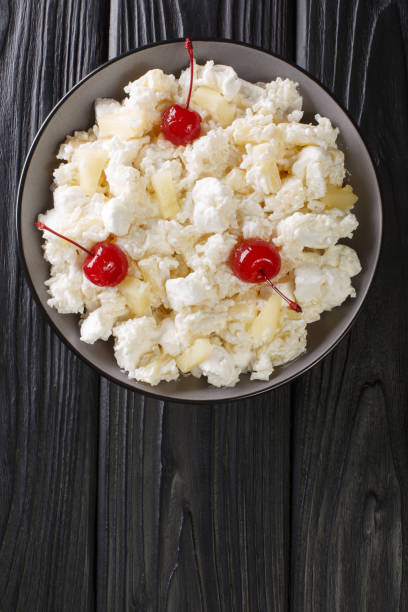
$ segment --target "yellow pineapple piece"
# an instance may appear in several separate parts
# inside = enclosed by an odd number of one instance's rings
[[[238,193],[248,193],[250,190],[250,186],[246,182],[245,178],[246,174],[244,170],[237,168],[233,168],[228,174],[225,178],[226,184],[234,191]]]
[[[151,257],[146,258],[146,259],[138,261],[138,266],[142,272],[143,280],[148,283],[151,289],[151,307],[159,307],[166,295],[165,286],[161,278],[159,267],[157,260],[157,258]]]
[[[211,342],[206,338],[199,338],[194,341],[195,342],[176,358],[177,365],[183,374],[191,370],[211,355],[213,348]]]
[[[271,342],[279,328],[281,309],[281,299],[277,294],[272,294],[265,305],[250,326],[249,331],[253,338],[261,342]]]
[[[149,284],[131,276],[128,276],[119,284],[118,288],[120,292],[125,298],[129,309],[133,315],[138,317],[150,314],[151,312],[151,300]]]
[[[155,173],[151,177],[152,184],[158,200],[161,216],[165,219],[169,219],[175,217],[180,210],[180,204],[179,204],[171,173],[168,171],[159,171]]]
[[[247,127],[243,125],[242,128],[235,130],[233,135],[234,141],[236,144],[244,146],[249,143],[254,143],[258,141],[256,140],[252,137],[250,128]]]
[[[351,209],[358,200],[358,196],[353,192],[351,185],[347,185],[343,187],[328,184],[326,194],[319,200],[324,203],[325,207],[329,209],[336,208],[345,211]]]
[[[251,148],[254,163],[260,163],[267,159],[271,157],[271,145],[266,142],[257,144]]]
[[[151,360],[144,364],[142,368],[143,372],[143,378],[140,379],[147,381],[152,385],[156,385],[162,380],[170,380],[173,378],[174,362],[173,357],[164,353],[158,356],[154,356]]]
[[[101,135],[108,138],[116,136],[124,140],[140,137],[151,127],[147,120],[145,112],[142,109],[130,108],[125,107],[116,112],[106,114],[99,118],[98,123]]]
[[[276,193],[280,190],[281,186],[281,180],[278,167],[275,161],[271,159],[262,162],[262,172],[266,182],[267,189],[268,189],[267,193]]]
[[[234,125],[235,128],[233,134],[234,141],[236,144],[244,146],[248,144],[252,144],[257,145],[260,141],[261,135],[261,131],[255,127],[248,124],[247,120],[243,119],[237,119]]]
[[[269,143],[264,143],[256,145],[252,149],[252,153],[255,164],[260,166],[262,175],[263,175],[265,182],[265,193],[277,193],[280,189],[282,185],[279,170],[273,155],[273,151]]]
[[[141,271],[142,271],[143,279],[148,282],[152,285],[154,290],[158,290],[161,286],[160,278],[160,274],[158,264],[155,258],[149,258],[138,261],[138,265]]]
[[[208,111],[213,118],[220,123],[222,127],[226,127],[231,124],[235,117],[236,113],[236,105],[229,103],[219,92],[207,87],[203,86],[197,88],[194,92],[192,98],[193,102],[197,105]]]
[[[108,160],[108,153],[101,148],[99,148],[92,146],[85,146],[79,148],[75,156],[79,171],[79,183],[82,190],[86,196],[92,196],[95,192],[100,181],[102,172]]]
[[[146,88],[153,86],[154,90],[159,91],[163,90],[163,85],[165,77],[162,70],[157,68],[150,70],[137,81]]]

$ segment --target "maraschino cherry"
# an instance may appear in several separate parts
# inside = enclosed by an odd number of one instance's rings
[[[105,287],[113,287],[120,283],[126,276],[128,269],[128,261],[124,252],[113,243],[106,242],[98,242],[89,250],[85,248],[76,242],[64,236],[40,222],[36,223],[37,228],[46,230],[71,243],[84,251],[88,254],[82,265],[85,276],[95,285]]]
[[[193,47],[190,38],[186,38],[185,43],[185,48],[188,52],[190,57],[190,86],[186,106],[185,108],[179,105],[175,104],[169,107],[163,112],[161,122],[161,130],[166,139],[176,145],[185,145],[193,141],[200,136],[201,128],[201,116],[196,112],[189,109],[192,90],[193,78]]]
[[[288,303],[290,308],[298,313],[302,312],[300,305],[286,297],[276,286],[270,279],[279,273],[281,266],[281,260],[279,252],[276,246],[271,242],[267,242],[260,239],[248,239],[237,244],[232,251],[229,262],[233,273],[241,280],[245,282],[254,283],[266,282]]]

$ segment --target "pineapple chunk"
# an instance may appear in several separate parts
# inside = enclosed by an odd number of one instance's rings
[[[166,295],[164,283],[162,282],[157,258],[149,257],[139,261],[138,264],[143,276],[143,280],[148,283],[151,289],[151,305],[154,307],[159,307]]]
[[[141,137],[151,126],[147,120],[145,112],[141,109],[129,108],[124,107],[120,111],[106,114],[99,118],[98,123],[101,135],[108,138],[116,136],[123,140]]]
[[[103,149],[92,146],[86,146],[79,148],[76,154],[76,159],[79,170],[79,182],[82,190],[86,196],[92,196],[95,192],[98,186],[102,172],[108,160],[108,154]]]
[[[127,276],[119,285],[118,288],[120,292],[125,298],[129,309],[133,315],[138,317],[150,314],[151,298],[149,284],[131,276]]]
[[[158,199],[161,216],[165,219],[170,219],[177,215],[180,210],[180,206],[178,201],[176,192],[171,174],[169,171],[158,171],[152,175],[151,179],[153,187]]]
[[[170,355],[164,353],[157,356],[155,356],[141,367],[139,371],[140,380],[148,382],[152,385],[156,385],[162,380],[167,380],[165,381],[173,380],[177,371],[175,367],[174,360]]]
[[[277,164],[274,160],[270,159],[263,162],[262,167],[262,171],[265,181],[267,189],[267,193],[276,193],[280,190],[281,186],[281,180]]]
[[[326,208],[330,209],[335,208],[345,211],[351,209],[358,200],[358,198],[352,189],[351,185],[347,185],[343,187],[340,187],[329,184],[327,187],[327,191],[325,196],[320,199],[324,204]]]
[[[263,177],[263,191],[268,194],[277,193],[280,189],[282,185],[279,170],[274,157],[273,149],[269,143],[263,143],[257,145],[252,148],[253,159],[255,163],[260,169],[261,176]]]
[[[160,277],[159,266],[158,268],[157,258],[151,257],[146,259],[138,261],[138,265],[141,271],[142,271],[143,279],[153,285],[156,290],[160,285],[159,281]]]
[[[277,331],[279,326],[281,307],[281,299],[277,294],[272,294],[265,305],[250,326],[249,331],[253,338],[261,342],[271,342]]]
[[[244,194],[249,192],[250,188],[245,179],[246,174],[244,170],[237,168],[233,168],[228,174],[225,178],[226,184],[235,192]]]
[[[147,88],[152,88],[156,91],[160,91],[164,90],[164,85],[166,81],[166,77],[171,78],[170,76],[164,74],[161,69],[155,68],[157,69],[152,69],[147,72],[138,80],[138,84],[139,84]]]
[[[194,341],[195,342],[176,358],[177,365],[183,374],[191,370],[211,355],[213,348],[211,342],[205,338],[199,338]]]
[[[258,144],[262,138],[262,135],[259,130],[248,124],[247,120],[243,119],[237,119],[234,128],[233,137],[236,144],[244,146],[248,144]]]
[[[222,127],[226,127],[231,124],[235,117],[236,111],[236,106],[228,102],[221,94],[214,90],[204,86],[202,87],[198,87],[193,94],[192,98],[194,103],[199,106],[208,111],[213,118],[220,123]]]
[[[263,161],[271,158],[271,147],[270,143],[264,143],[258,144],[252,147],[252,154],[254,163],[262,163]]]

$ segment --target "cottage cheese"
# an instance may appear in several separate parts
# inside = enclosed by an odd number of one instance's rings
[[[307,325],[356,294],[350,279],[362,270],[355,250],[337,241],[352,236],[359,222],[350,210],[357,199],[350,187],[342,188],[345,175],[344,156],[335,143],[339,132],[327,118],[316,115],[314,124],[302,123],[302,98],[295,82],[279,78],[269,83],[254,84],[241,80],[232,68],[209,61],[203,66],[196,65],[191,107],[202,115],[202,135],[188,146],[175,146],[163,138],[158,128],[162,111],[172,103],[184,103],[189,85],[189,68],[178,79],[155,68],[125,87],[125,100],[97,99],[95,105],[96,124],[87,131],[76,132],[61,145],[57,157],[62,163],[54,170],[53,208],[39,216],[39,220],[89,248],[97,241],[112,240],[126,253],[129,261],[128,278],[115,288],[96,287],[82,273],[83,253],[70,244],[46,232],[43,254],[50,264],[49,305],[64,313],[79,313],[81,340],[90,344],[114,336],[114,353],[119,367],[128,373],[129,377],[155,385],[184,375],[203,376],[214,386],[234,386],[242,373],[249,372],[251,379],[268,380],[275,367],[296,358],[306,349]],[[230,252],[240,239],[256,237],[275,242],[280,251],[283,266],[274,281],[287,296],[298,301],[304,312],[295,314],[267,285],[246,284],[234,276],[228,264]],[[166,185],[164,200],[156,188],[158,178]]]

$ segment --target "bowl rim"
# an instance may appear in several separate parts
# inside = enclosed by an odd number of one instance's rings
[[[18,185],[15,216],[18,254],[25,278],[32,294],[47,322],[63,343],[78,357],[101,376],[113,383],[132,391],[158,400],[186,404],[212,404],[229,403],[254,397],[274,390],[291,382],[307,372],[323,359],[342,341],[356,321],[361,311],[376,276],[383,243],[384,208],[383,201],[383,191],[378,176],[376,166],[369,148],[361,135],[356,122],[341,102],[334,96],[330,90],[308,71],[294,62],[285,58],[281,55],[252,44],[227,38],[207,37],[194,38],[193,42],[217,42],[236,45],[256,50],[271,56],[297,69],[310,79],[334,101],[350,121],[368,155],[373,170],[379,197],[379,234],[375,259],[368,285],[363,291],[361,302],[352,319],[332,344],[309,364],[286,379],[275,384],[270,380],[271,384],[263,389],[256,390],[229,398],[216,398],[209,400],[203,399],[173,398],[158,392],[139,389],[131,384],[117,379],[103,370],[92,362],[70,343],[50,317],[39,296],[29,273],[23,247],[21,220],[23,194],[26,176],[33,156],[44,131],[55,114],[68,98],[88,80],[99,72],[123,58],[147,49],[165,45],[181,43],[185,41],[185,37],[181,37],[147,44],[117,55],[98,66],[73,85],[53,107],[42,122],[26,155]]]

